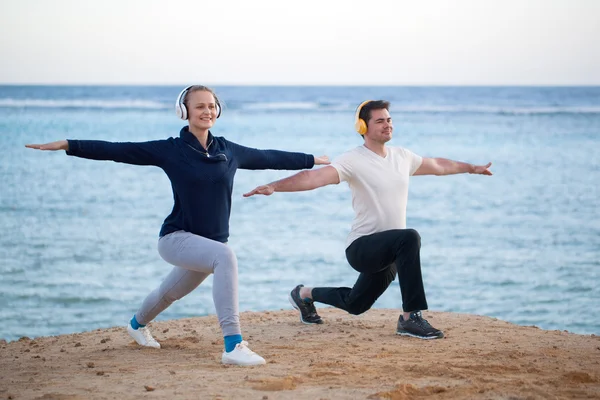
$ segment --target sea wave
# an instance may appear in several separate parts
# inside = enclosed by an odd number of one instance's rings
[[[438,113],[459,114],[463,113],[476,114],[499,114],[516,115],[557,114],[600,114],[600,106],[514,106],[508,107],[493,105],[420,105],[392,104],[391,111],[401,113]],[[166,102],[138,99],[32,99],[0,98],[0,108],[40,108],[63,109],[97,109],[120,110],[169,110],[173,108],[172,102]],[[322,101],[250,102],[238,102],[232,101],[225,106],[228,110],[275,112],[279,111],[288,112],[351,112],[355,111],[355,105],[348,102]]]
[[[52,108],[65,109],[69,108],[100,109],[165,109],[171,106],[160,102],[144,100],[126,100],[86,99],[24,99],[0,98],[0,107],[7,108]]]

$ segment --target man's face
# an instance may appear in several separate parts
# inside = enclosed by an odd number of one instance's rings
[[[392,137],[393,128],[392,119],[387,109],[379,109],[371,111],[371,117],[368,123],[367,127],[368,129],[365,135],[367,137],[371,140],[382,144],[388,142]]]

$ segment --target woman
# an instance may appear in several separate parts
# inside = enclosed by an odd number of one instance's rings
[[[213,299],[224,338],[225,350],[222,356],[223,364],[246,365],[264,364],[265,360],[249,349],[241,334],[238,306],[237,260],[235,254],[227,245],[234,175],[237,169],[278,169],[297,170],[329,163],[327,156],[316,157],[306,154],[248,148],[229,141],[222,137],[214,137],[209,130],[221,113],[220,101],[212,90],[204,86],[189,86],[181,92],[176,102],[176,110],[179,117],[189,123],[181,129],[179,138],[136,143],[119,143],[85,140],[65,140],[44,144],[32,144],[25,147],[41,150],[65,150],[68,155],[97,160],[108,160],[138,165],[152,165],[160,167],[170,179],[175,200],[173,210],[165,219],[159,235],[158,250],[163,259],[174,266],[161,285],[148,295],[127,326],[127,330],[136,342],[143,346],[160,348],[160,344],[154,339],[146,325],[174,302],[194,290],[209,274],[213,273]]]

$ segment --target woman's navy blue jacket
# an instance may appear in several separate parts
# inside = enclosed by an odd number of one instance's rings
[[[159,236],[163,236],[178,230],[182,230],[221,242],[227,242],[229,235],[229,224],[234,176],[238,168],[254,170],[267,169],[294,170],[314,167],[314,157],[308,154],[271,150],[260,150],[239,145],[229,141],[222,137],[215,137],[209,132],[207,149],[203,148],[197,139],[185,126],[181,131],[179,138],[135,143],[127,142],[122,143],[88,140],[68,140],[69,146],[68,155],[97,160],[108,160],[137,165],[151,165],[159,167],[166,173],[171,183],[174,199],[173,211],[164,220]]]

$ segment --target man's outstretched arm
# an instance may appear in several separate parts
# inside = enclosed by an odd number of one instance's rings
[[[284,192],[307,191],[331,184],[338,184],[340,181],[338,173],[335,167],[327,166],[314,170],[305,170],[286,178],[264,185],[259,186],[253,190],[243,195],[245,197],[249,197],[256,194],[270,195],[276,192]]]
[[[443,158],[423,158],[422,164],[413,175],[438,175],[438,176],[464,173],[488,175],[492,175],[492,173],[489,169],[491,162],[485,165],[475,165],[463,162],[455,161]]]

